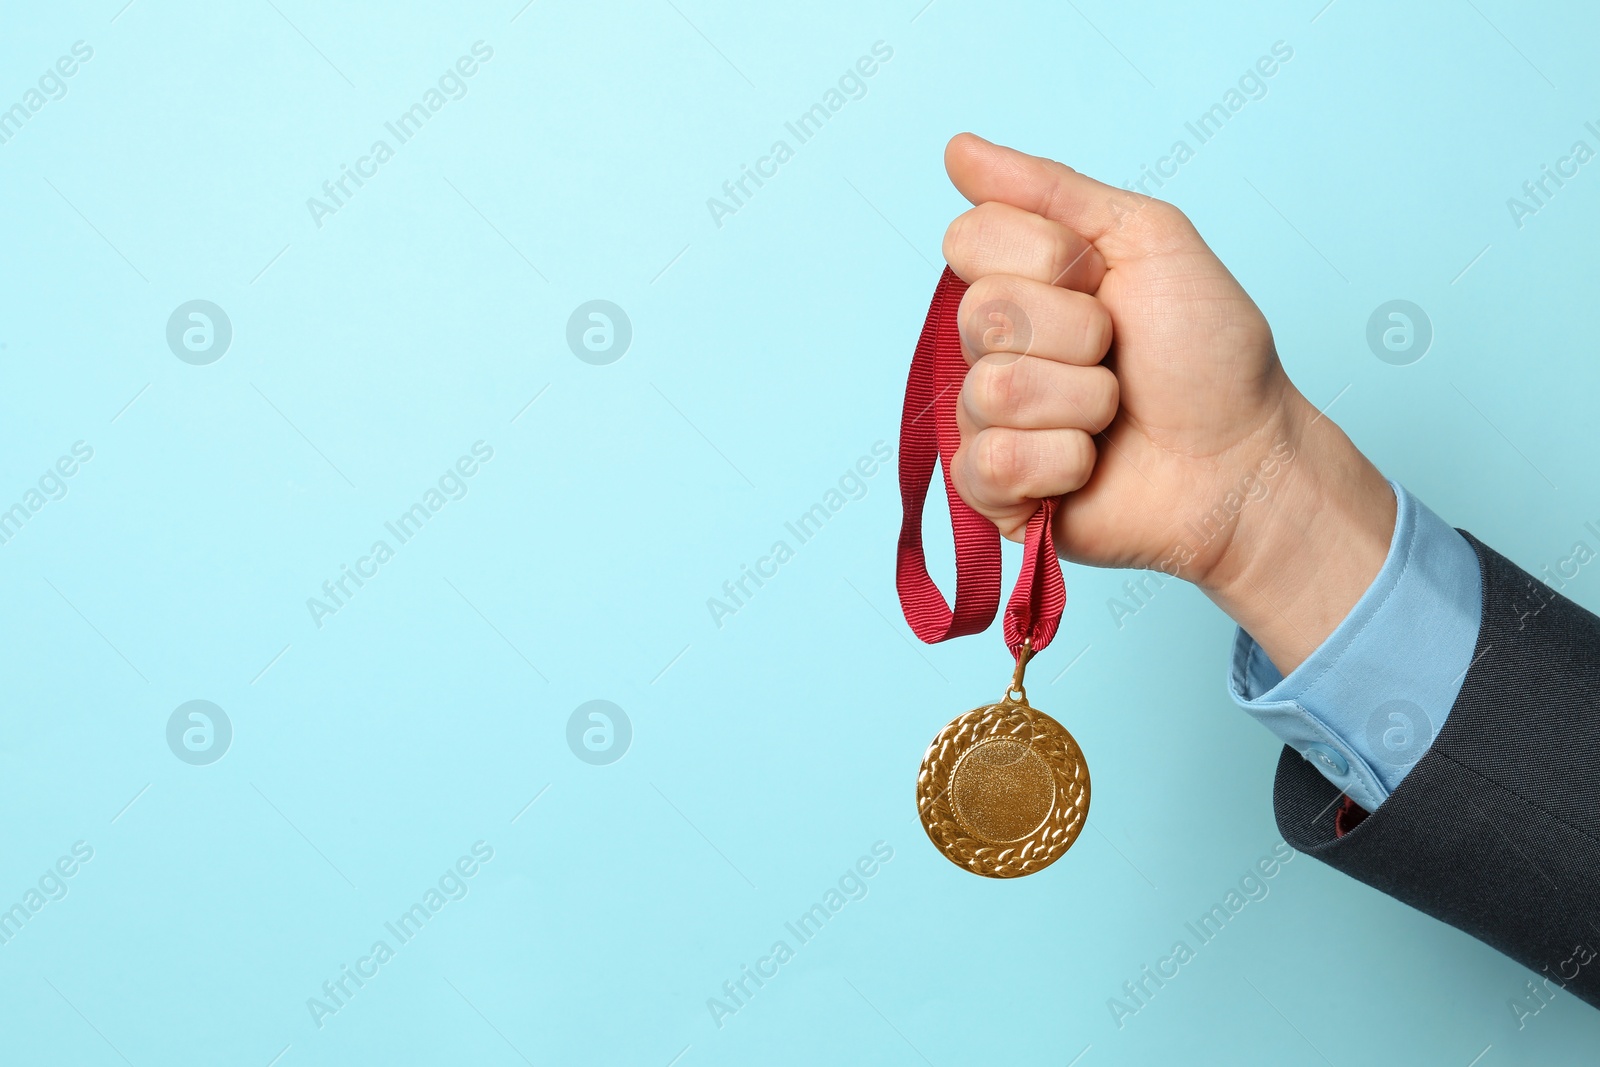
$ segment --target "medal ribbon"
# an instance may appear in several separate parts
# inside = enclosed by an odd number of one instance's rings
[[[955,410],[968,366],[961,351],[957,312],[967,285],[947,266],[939,280],[911,363],[901,425],[899,471],[903,516],[897,551],[897,586],[905,618],[919,639],[930,644],[985,630],[992,621],[999,603],[1001,571],[1000,535],[996,527],[962,500],[953,486],[950,467],[960,442]],[[1051,532],[1057,500],[1043,500],[1027,526],[1022,568],[1003,615],[1004,640],[1014,656],[1020,659],[1025,641],[1033,654],[1043,650],[1055,635],[1065,606],[1066,592]],[[941,467],[953,527],[956,567],[956,596],[953,610],[928,573],[922,539],[923,508],[936,464]]]

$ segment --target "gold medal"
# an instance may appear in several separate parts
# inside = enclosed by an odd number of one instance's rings
[[[1061,857],[1081,834],[1089,809],[1090,783],[1086,760],[1072,735],[1054,719],[1029,705],[1023,683],[1027,662],[1054,638],[1065,607],[1066,592],[1052,533],[1058,499],[1042,499],[1026,527],[1022,565],[1004,615],[1004,641],[1017,663],[1003,700],[960,715],[937,734],[924,756],[917,784],[918,814],[931,841],[952,863],[985,877],[1010,878],[1039,872]],[[896,584],[905,618],[919,639],[930,644],[981,631],[992,622],[999,599],[1001,572],[1000,534],[992,523],[959,497],[949,471],[961,439],[955,406],[968,369],[956,320],[967,284],[947,267],[938,284],[908,375],[900,438],[902,522],[896,560]],[[942,464],[954,539],[956,571],[955,605],[948,604],[928,573],[922,540],[922,514],[932,474]]]
[[[1086,821],[1090,800],[1090,779],[1083,753],[1070,733],[1053,718],[1028,704],[1022,676],[1033,650],[1025,644],[1010,686],[1001,702],[976,708],[953,720],[936,735],[923,758],[917,785],[917,803],[922,823],[932,843],[954,864],[986,877],[1008,878],[1037,873],[1061,857],[1077,839]]]

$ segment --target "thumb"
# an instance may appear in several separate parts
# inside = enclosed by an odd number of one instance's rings
[[[945,154],[946,171],[957,189],[972,203],[1001,202],[1061,223],[1091,242],[1113,268],[1118,262],[1178,249],[1199,238],[1180,211],[1162,201],[1097,181],[1061,163],[991,143],[971,133],[961,133],[948,142]]]

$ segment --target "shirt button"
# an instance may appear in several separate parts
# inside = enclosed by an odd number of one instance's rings
[[[1326,774],[1336,777],[1343,777],[1349,773],[1348,761],[1339,753],[1325,744],[1313,743],[1302,752],[1303,757],[1315,763]]]

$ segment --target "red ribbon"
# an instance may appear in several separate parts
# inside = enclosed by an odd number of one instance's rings
[[[901,426],[899,468],[903,515],[897,555],[897,586],[905,619],[922,642],[933,643],[985,630],[992,621],[999,603],[1001,569],[1000,534],[994,525],[959,498],[951,480],[950,465],[961,441],[955,415],[961,386],[969,369],[961,351],[957,312],[967,284],[947,267],[940,278],[910,366]],[[1019,658],[1025,639],[1037,654],[1054,638],[1065,606],[1066,592],[1051,532],[1056,499],[1044,500],[1027,525],[1023,566],[1002,620],[1006,645]],[[952,520],[956,562],[956,596],[953,610],[929,575],[922,541],[922,513],[935,465],[941,466]]]

